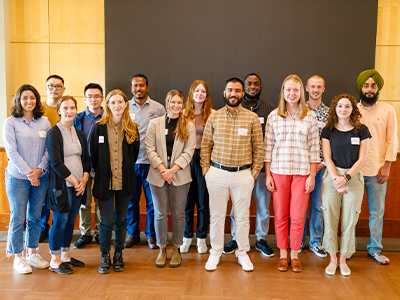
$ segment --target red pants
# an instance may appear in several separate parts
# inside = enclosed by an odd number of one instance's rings
[[[273,203],[275,214],[275,230],[278,249],[288,249],[288,231],[289,215],[291,220],[290,233],[290,246],[291,250],[299,250],[300,248],[303,234],[305,218],[310,194],[305,193],[305,185],[308,175],[282,175],[271,173],[275,184],[276,192],[272,193],[273,197]]]

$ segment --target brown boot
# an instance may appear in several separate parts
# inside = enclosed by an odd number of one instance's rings
[[[182,258],[179,247],[175,245],[174,246],[173,251],[169,266],[171,268],[176,268],[180,266],[182,261]]]
[[[162,246],[164,247],[160,247],[160,251],[157,257],[155,264],[156,267],[161,268],[165,267],[166,265],[167,257],[166,246]]]

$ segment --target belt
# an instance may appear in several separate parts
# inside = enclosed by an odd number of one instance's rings
[[[245,170],[251,168],[252,165],[246,165],[238,167],[231,167],[222,165],[217,163],[211,162],[211,164],[212,166],[217,168],[223,170],[230,172],[235,172]]]

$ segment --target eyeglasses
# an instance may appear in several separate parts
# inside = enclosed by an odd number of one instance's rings
[[[85,98],[91,100],[92,99],[99,100],[103,98],[103,96],[97,95],[91,96],[93,95],[87,95],[89,96],[85,96]]]
[[[48,84],[47,87],[48,89],[53,90],[55,88],[56,90],[60,90],[64,87],[62,85],[58,85]]]

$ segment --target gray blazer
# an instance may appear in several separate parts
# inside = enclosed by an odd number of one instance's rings
[[[147,181],[154,186],[161,187],[164,185],[165,181],[159,172],[156,167],[162,163],[166,167],[168,167],[167,152],[166,147],[165,126],[166,116],[150,120],[147,133],[146,135],[145,144],[146,157],[151,166],[148,174]],[[171,166],[176,164],[183,168],[174,175],[176,180],[172,182],[173,185],[180,186],[192,181],[190,168],[190,164],[196,145],[196,135],[194,123],[190,122],[188,123],[189,131],[189,135],[185,144],[180,140],[175,139],[171,159]]]

